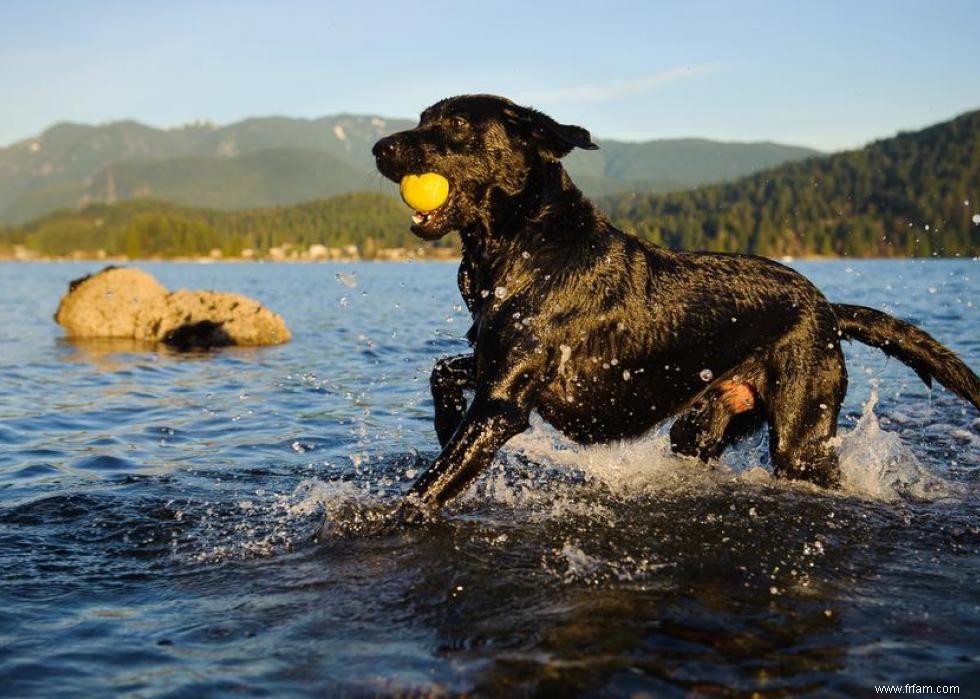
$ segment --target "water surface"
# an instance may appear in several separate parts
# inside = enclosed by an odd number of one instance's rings
[[[123,343],[66,341],[51,317],[69,280],[100,268],[94,263],[0,264],[0,686],[6,696],[282,696],[459,694],[640,696],[733,695],[874,695],[874,684],[960,685],[963,696],[980,690],[980,422],[975,411],[941,388],[926,389],[909,369],[859,345],[847,348],[851,386],[841,419],[845,487],[839,494],[770,480],[764,438],[750,439],[713,471],[670,455],[663,429],[635,443],[585,449],[570,446],[539,422],[513,442],[472,490],[434,521],[410,530],[371,535],[373,517],[392,504],[436,452],[427,374],[439,355],[466,350],[460,338],[468,325],[451,264],[142,264],[169,287],[211,288],[250,294],[285,316],[295,339],[283,347],[198,354],[141,351]],[[917,323],[980,367],[980,290],[977,261],[804,262],[797,265],[834,300],[875,305]]]

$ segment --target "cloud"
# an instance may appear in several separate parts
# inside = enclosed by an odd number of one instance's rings
[[[649,76],[628,80],[617,80],[601,85],[582,85],[565,88],[528,93],[521,98],[525,102],[546,104],[565,102],[599,102],[654,91],[671,84],[709,76],[719,71],[722,66],[718,63],[706,63],[686,66],[679,66],[661,71]]]

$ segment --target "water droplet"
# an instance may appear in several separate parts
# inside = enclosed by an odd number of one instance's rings
[[[700,371],[699,375],[701,379],[706,383],[712,381],[713,377],[713,373],[710,369],[706,368]]]
[[[629,381],[631,378],[631,374],[629,370],[624,370],[622,375],[624,381]]]
[[[339,301],[340,306],[347,308],[349,304],[349,300],[346,296],[342,296]]]
[[[526,251],[522,252],[522,258],[525,259],[529,259],[530,257],[530,253]]]
[[[356,272],[348,274],[349,273],[338,272],[335,276],[338,282],[349,288],[355,288],[357,285]]]
[[[497,286],[494,291],[495,298],[502,299],[506,297],[507,291],[506,287],[502,286]]]
[[[972,222],[975,224],[980,225],[980,214],[974,214],[972,218]]]
[[[486,289],[482,289],[484,290],[481,290],[480,294],[482,298],[487,298],[489,295],[490,291]]]

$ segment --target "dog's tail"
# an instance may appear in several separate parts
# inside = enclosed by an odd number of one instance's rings
[[[922,330],[887,314],[867,307],[834,303],[834,307],[842,337],[856,340],[882,350],[886,354],[896,358],[913,369],[927,386],[931,387],[933,378],[962,398],[980,409],[980,378],[953,352]]]

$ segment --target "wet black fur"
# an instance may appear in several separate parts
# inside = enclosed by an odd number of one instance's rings
[[[461,233],[464,253],[457,280],[474,320],[468,334],[474,353],[441,359],[432,373],[436,431],[444,450],[414,485],[411,493],[432,507],[459,493],[508,439],[526,429],[532,409],[577,443],[593,443],[639,436],[661,421],[677,416],[670,435],[675,451],[709,460],[743,435],[767,423],[774,473],[831,487],[840,483],[837,456],[829,444],[848,383],[840,341],[851,338],[877,346],[980,407],[980,379],[953,354],[921,330],[872,309],[831,304],[803,275],[770,260],[756,256],[675,251],[658,247],[618,230],[575,188],[559,160],[575,147],[595,149],[587,130],[558,123],[541,113],[492,95],[447,98],[424,111],[418,127],[380,140],[373,149],[380,172],[397,183],[406,173],[439,172],[450,181],[450,199],[428,220],[411,228],[419,236],[432,241],[455,229]],[[729,378],[751,385],[757,401],[750,412],[732,415],[721,400],[720,382]],[[463,397],[466,388],[475,391],[469,406]]]

